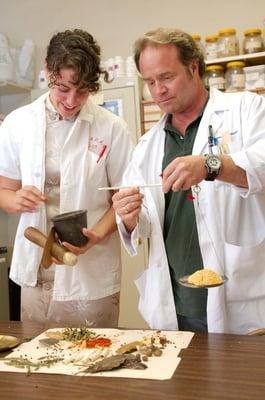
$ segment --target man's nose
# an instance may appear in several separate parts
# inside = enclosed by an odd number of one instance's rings
[[[160,95],[166,92],[167,88],[166,90],[166,87],[163,82],[156,82],[155,89],[156,89],[156,93],[159,95]]]
[[[72,92],[70,93],[68,93],[67,99],[67,103],[70,107],[71,106],[75,105],[76,101],[76,93]]]

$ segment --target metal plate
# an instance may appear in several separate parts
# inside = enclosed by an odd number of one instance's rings
[[[195,285],[188,282],[189,274],[178,279],[178,282],[183,286],[191,288],[200,289],[206,289],[220,286],[224,284],[227,280],[227,277],[223,276],[221,276],[222,280],[222,282],[217,284],[207,285]]]
[[[0,336],[0,352],[2,351],[6,351],[11,349],[15,347],[20,344],[20,342],[18,338],[13,336],[1,335]]]

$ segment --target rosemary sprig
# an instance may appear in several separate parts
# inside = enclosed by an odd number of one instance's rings
[[[5,362],[6,365],[12,366],[18,368],[27,369],[27,374],[30,374],[32,369],[35,371],[39,370],[42,367],[49,367],[63,360],[63,358],[55,357],[50,357],[42,358],[40,361],[34,362],[25,357],[20,356],[22,357],[14,357],[6,358],[4,362]]]

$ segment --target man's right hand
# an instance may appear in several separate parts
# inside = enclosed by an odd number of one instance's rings
[[[22,187],[20,180],[16,180],[0,176],[0,208],[9,213],[35,212],[39,209],[40,205],[47,200],[40,190],[35,187],[36,186],[26,185]]]
[[[25,186],[15,192],[14,206],[17,212],[34,212],[38,211],[39,207],[46,199],[42,192],[34,186]]]
[[[115,211],[121,218],[126,228],[129,232],[133,231],[137,224],[139,215],[141,210],[144,195],[140,193],[140,189],[137,187],[131,187],[133,188],[123,189],[113,195],[112,199],[113,203],[113,207]]]

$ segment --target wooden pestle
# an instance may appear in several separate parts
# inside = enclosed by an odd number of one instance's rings
[[[64,247],[60,245],[56,242],[55,242],[51,244],[50,257],[54,257],[65,265],[72,266],[76,265],[77,261],[77,256],[68,250]],[[24,230],[24,235],[27,239],[45,249],[47,238],[44,234],[37,229],[33,227],[29,227]]]

